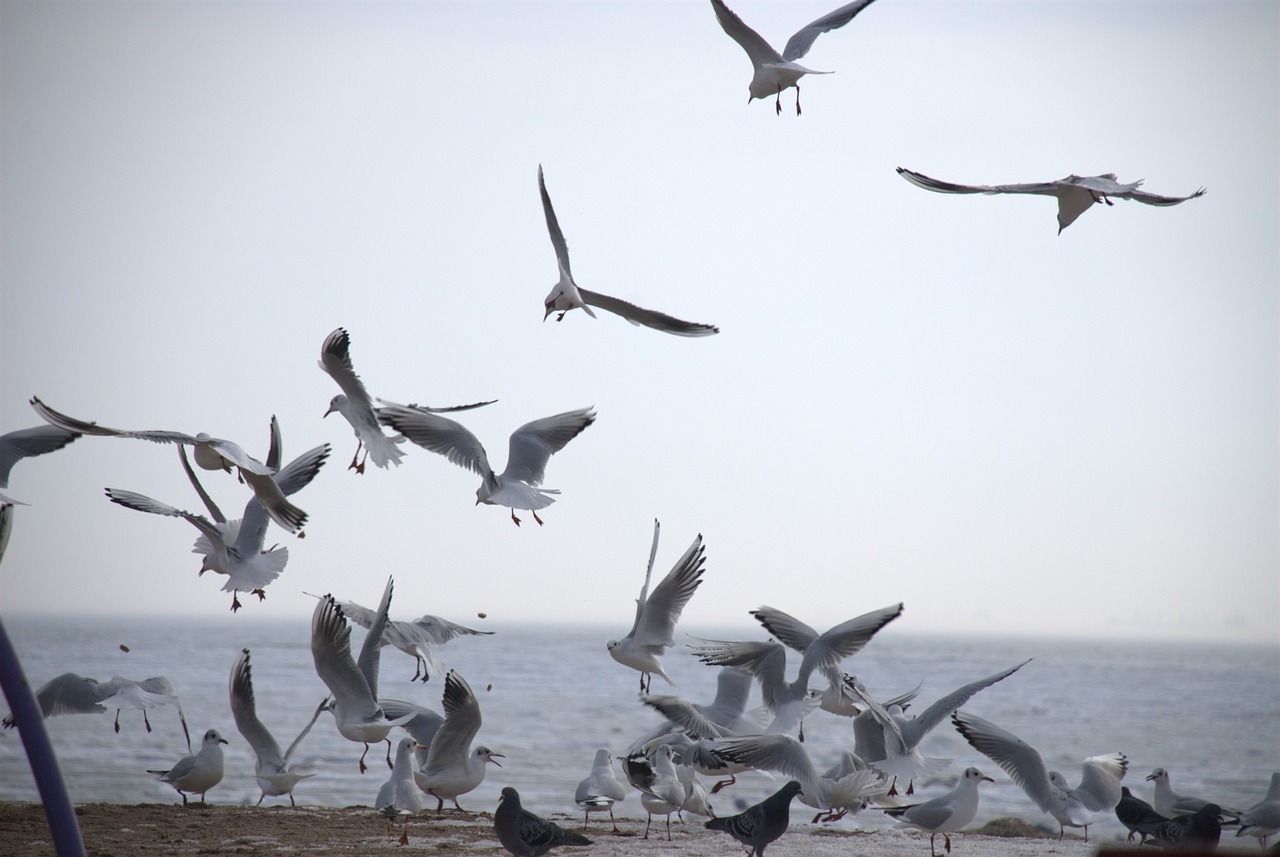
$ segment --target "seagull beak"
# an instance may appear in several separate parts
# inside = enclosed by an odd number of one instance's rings
[[[494,753],[489,756],[488,761],[494,764],[499,767],[503,767],[500,763],[496,761],[496,757],[505,758],[505,755],[501,754]]]
[[[548,303],[545,307],[545,309],[543,321],[545,322],[548,317],[554,312],[554,306],[552,303]]]
[[[993,778],[984,775],[980,778],[981,780],[994,783],[995,782]]]
[[[218,742],[224,744],[228,744],[229,746],[229,742],[225,739],[219,737]]]
[[[1147,781],[1152,781],[1156,778],[1154,774],[1152,774],[1145,777],[1146,782]]]

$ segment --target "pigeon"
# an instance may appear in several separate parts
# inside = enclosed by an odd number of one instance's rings
[[[1217,804],[1207,803],[1191,814],[1181,815],[1166,821],[1155,827],[1152,836],[1153,842],[1166,850],[1203,853],[1216,851],[1220,839],[1222,824],[1222,810]]]
[[[383,469],[389,469],[388,464],[399,465],[404,455],[396,446],[404,440],[403,436],[389,437],[382,432],[371,398],[353,367],[349,352],[350,338],[346,329],[339,327],[330,333],[323,342],[319,366],[337,382],[344,392],[333,397],[324,417],[337,411],[347,420],[358,440],[357,448],[348,467],[360,474],[364,473],[366,461],[371,457],[375,465]],[[433,412],[447,412],[467,410],[491,404],[494,400],[457,406],[423,409]],[[362,450],[365,454],[364,458],[359,457]]]
[[[554,285],[544,301],[544,321],[553,313],[558,312],[557,321],[562,321],[570,310],[581,307],[589,316],[596,318],[592,306],[618,315],[635,326],[646,326],[659,331],[679,336],[696,337],[716,334],[720,329],[713,325],[683,321],[662,313],[637,306],[621,299],[579,288],[571,272],[567,244],[560,227],[545,185],[541,164],[538,170],[538,182],[546,223],[557,259],[560,280]]]
[[[420,746],[414,737],[406,737],[399,741],[390,778],[380,787],[375,800],[375,809],[388,820],[388,832],[395,817],[403,817],[404,825],[400,839],[400,845],[407,845],[409,841],[407,831],[408,817],[424,809],[427,803],[425,794],[419,789],[414,780],[412,752]]]
[[[519,527],[521,521],[515,514],[516,508],[530,510],[540,527],[543,523],[536,511],[556,502],[553,496],[558,490],[540,488],[549,458],[595,421],[596,415],[591,408],[565,412],[524,424],[510,435],[507,467],[500,475],[491,469],[486,451],[474,434],[457,422],[412,405],[401,405],[385,401],[378,412],[380,422],[390,426],[416,444],[444,456],[452,462],[482,476],[482,484],[476,491],[476,504],[509,506],[513,522]]]
[[[975,767],[969,767],[963,773],[956,787],[949,793],[922,803],[885,809],[886,814],[898,820],[901,827],[913,827],[930,833],[931,857],[937,857],[935,846],[936,834],[944,834],[945,852],[950,854],[951,848],[949,833],[957,831],[972,822],[979,808],[979,784],[984,781],[995,782]]]
[[[505,756],[481,744],[472,749],[471,744],[483,723],[478,701],[464,678],[456,670],[446,674],[443,698],[444,720],[432,738],[422,770],[414,775],[419,788],[438,799],[437,813],[443,810],[444,798],[450,798],[458,810],[465,812],[456,798],[477,788],[484,779],[488,762],[501,767],[497,759]]]
[[[790,816],[790,803],[802,790],[801,784],[794,780],[788,782],[777,792],[737,815],[711,819],[705,823],[705,828],[726,832],[751,849],[747,857],[763,857],[766,846],[781,837],[788,828]]]
[[[292,791],[299,781],[316,775],[291,768],[289,762],[293,753],[325,709],[324,702],[319,706],[309,721],[283,754],[270,732],[258,718],[252,681],[249,649],[243,649],[232,668],[229,683],[230,706],[237,728],[256,753],[255,776],[261,792],[257,806],[268,796],[288,795],[291,806],[296,806]]]
[[[1261,847],[1266,848],[1267,838],[1280,830],[1280,772],[1272,773],[1268,790],[1263,800],[1246,809],[1239,817],[1240,826],[1235,836],[1249,835],[1259,837]]]
[[[705,560],[702,536],[698,535],[690,546],[650,595],[649,586],[659,535],[659,523],[655,520],[654,536],[645,581],[636,603],[636,613],[632,628],[624,638],[607,642],[608,652],[614,660],[641,673],[641,693],[645,692],[650,675],[656,673],[670,685],[674,684],[663,668],[660,658],[674,643],[674,628],[683,610],[701,583]]]
[[[519,793],[513,787],[504,787],[501,792],[499,805],[494,814],[494,829],[503,847],[515,857],[540,857],[557,846],[584,846],[592,844],[591,840],[573,831],[565,830],[558,825],[525,810],[521,806]]]
[[[182,797],[184,807],[188,805],[187,793],[200,793],[201,803],[205,803],[205,794],[222,781],[224,772],[224,758],[222,745],[229,743],[214,729],[210,729],[204,735],[200,749],[197,753],[181,758],[173,767],[166,771],[148,769],[148,773],[157,774],[159,780],[173,786]]]
[[[1120,800],[1115,809],[1116,817],[1129,831],[1126,841],[1131,843],[1135,834],[1140,836],[1139,845],[1144,844],[1149,837],[1153,835],[1155,828],[1167,820],[1145,801],[1133,795],[1128,787],[1122,787]]]
[[[1039,752],[1016,736],[987,721],[960,711],[952,715],[952,722],[963,737],[976,749],[996,762],[1039,807],[1060,822],[1060,840],[1066,826],[1083,827],[1088,842],[1088,826],[1111,816],[1121,797],[1121,782],[1129,763],[1121,752],[1084,759],[1082,778],[1078,788],[1070,788],[1060,772],[1048,770]]]
[[[711,0],[714,11],[723,30],[744,49],[753,65],[753,78],[750,85],[748,102],[774,95],[776,116],[782,112],[780,96],[783,90],[790,87],[796,88],[796,115],[801,115],[798,80],[806,74],[830,74],[802,67],[796,61],[805,56],[818,36],[845,25],[874,0],[856,0],[812,22],[791,36],[780,54],[755,31],[748,26],[720,0]]]
[[[1128,199],[1155,206],[1171,206],[1202,196],[1206,192],[1203,187],[1186,197],[1166,197],[1139,190],[1142,180],[1130,183],[1119,183],[1114,173],[1083,177],[1072,174],[1058,181],[990,186],[956,184],[942,181],[899,167],[897,173],[911,183],[928,190],[944,193],[967,194],[1027,194],[1055,196],[1058,201],[1058,214],[1059,234],[1095,203],[1113,205],[1112,198]]]
[[[45,718],[65,714],[104,713],[112,707],[117,710],[113,731],[120,733],[119,712],[125,708],[142,710],[147,733],[153,731],[146,711],[162,705],[175,705],[190,750],[189,732],[180,701],[171,682],[166,677],[158,676],[138,681],[116,676],[105,682],[68,672],[49,680],[36,691],[36,697]],[[11,715],[2,720],[3,728],[12,728],[17,724]]]
[[[49,453],[65,447],[78,438],[81,434],[51,425],[42,425],[36,427],[18,430],[0,435],[0,489],[8,488],[10,473],[15,464],[25,458]],[[0,505],[21,504],[21,502],[0,493]]]
[[[596,752],[590,774],[580,781],[575,792],[575,802],[584,812],[584,830],[586,829],[590,813],[609,811],[614,834],[620,832],[616,824],[612,808],[615,803],[625,799],[626,791],[616,778],[612,765],[612,755],[607,748],[600,748]]]

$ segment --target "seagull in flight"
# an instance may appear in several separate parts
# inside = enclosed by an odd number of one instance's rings
[[[828,74],[833,72],[814,71],[795,62],[805,56],[818,36],[845,25],[874,0],[856,0],[829,13],[808,24],[791,36],[781,54],[754,30],[748,26],[720,0],[710,0],[722,29],[744,49],[753,64],[753,76],[749,89],[749,101],[774,95],[776,115],[782,112],[780,94],[785,89],[793,86],[796,90],[796,115],[802,114],[799,98],[799,79],[807,74]]]
[[[442,811],[445,797],[451,799],[457,809],[465,813],[457,798],[477,788],[485,778],[487,762],[502,767],[496,759],[505,757],[484,745],[470,746],[483,723],[478,701],[465,679],[456,670],[446,674],[442,703],[444,718],[431,740],[422,770],[414,775],[419,789],[438,799],[437,813]]]
[[[700,534],[649,596],[649,585],[659,538],[659,522],[655,520],[654,535],[645,581],[636,603],[636,615],[630,632],[621,640],[610,640],[606,646],[613,660],[641,672],[641,692],[645,693],[650,675],[656,673],[670,685],[675,686],[664,670],[660,658],[674,643],[674,629],[682,611],[700,584],[705,562],[704,548]]]
[[[569,310],[581,307],[589,316],[596,318],[592,306],[618,315],[634,325],[647,327],[675,335],[691,337],[706,336],[718,333],[720,329],[713,325],[688,322],[606,295],[579,288],[572,275],[567,245],[554,211],[545,183],[541,164],[538,171],[538,182],[547,226],[557,259],[560,279],[545,298],[544,322],[552,313],[558,312],[557,321],[561,321]]]
[[[52,452],[67,446],[81,435],[49,424],[35,427],[13,431],[0,436],[0,489],[8,488],[10,473],[15,464],[25,458]],[[21,504],[21,502],[0,493],[0,504]]]
[[[396,446],[403,441],[403,437],[389,437],[381,431],[372,400],[360,378],[354,371],[349,352],[350,338],[347,331],[340,327],[331,332],[323,342],[319,366],[337,382],[343,392],[333,397],[324,417],[337,411],[349,422],[358,440],[357,449],[348,467],[363,475],[366,461],[371,455],[376,466],[387,470],[389,463],[398,466],[404,455]],[[495,400],[441,408],[422,408],[432,412],[447,412],[467,410],[490,404]],[[363,448],[364,458],[359,457]]]
[[[1203,187],[1185,197],[1170,197],[1153,194],[1139,189],[1143,182],[1121,183],[1113,173],[1094,176],[1078,176],[1073,174],[1057,181],[989,186],[956,184],[936,179],[898,166],[897,171],[904,179],[924,189],[942,193],[967,194],[1029,194],[1057,197],[1059,234],[1095,203],[1113,205],[1112,198],[1127,199],[1154,206],[1172,206],[1204,195],[1206,191]]]
[[[413,621],[389,620],[383,634],[381,645],[391,645],[416,659],[415,676],[410,680],[427,682],[432,674],[438,675],[445,672],[444,666],[434,654],[433,649],[461,636],[492,635],[496,632],[477,630],[438,616],[426,614]],[[340,601],[339,605],[350,620],[367,629],[371,627],[377,612],[352,601]]]
[[[260,461],[250,456],[238,444],[201,433],[194,436],[174,431],[157,430],[137,431],[115,429],[69,417],[47,406],[38,398],[31,398],[30,404],[42,418],[51,424],[68,431],[87,435],[136,438],[157,443],[174,443],[192,447],[196,464],[206,470],[221,470],[230,472],[233,467],[237,469],[241,479],[251,487],[270,517],[288,532],[297,533],[307,521],[307,514],[287,500],[277,483],[271,477],[273,470]]]
[[[482,484],[476,491],[477,503],[510,507],[512,521],[518,526],[522,522],[515,514],[516,509],[530,510],[537,524],[543,524],[536,511],[554,503],[559,490],[540,488],[549,458],[595,421],[596,415],[591,408],[570,411],[526,423],[510,435],[507,467],[501,474],[496,474],[489,463],[486,451],[474,434],[457,422],[413,405],[402,405],[380,399],[379,420],[402,434],[415,444],[444,456],[451,462],[482,476]]]
[[[123,708],[142,710],[147,733],[153,731],[146,712],[161,705],[174,705],[177,710],[190,752],[190,735],[181,703],[171,682],[161,675],[138,681],[116,676],[105,682],[68,672],[49,680],[36,691],[36,699],[45,718],[66,714],[104,713],[111,708],[116,708],[114,731],[120,732],[119,717]],[[16,726],[16,721],[11,714],[0,721],[5,729]]]

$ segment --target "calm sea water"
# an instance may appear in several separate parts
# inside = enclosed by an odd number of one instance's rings
[[[1129,755],[1127,785],[1149,800],[1151,789],[1143,777],[1158,765],[1170,769],[1175,789],[1239,807],[1261,799],[1272,771],[1280,770],[1280,650],[1263,646],[909,635],[887,630],[845,665],[882,698],[923,684],[918,705],[1029,657],[1035,659],[1018,673],[975,697],[965,709],[1007,728],[1033,745],[1075,784],[1083,757],[1118,750]],[[462,673],[479,697],[485,722],[477,740],[507,756],[478,789],[460,800],[467,809],[492,810],[503,785],[518,787],[526,805],[540,812],[574,812],[573,792],[601,745],[619,751],[661,719],[637,701],[638,674],[611,661],[603,645],[619,628],[506,626],[479,622],[496,635],[458,640],[439,650],[444,661]],[[240,648],[250,647],[259,715],[283,746],[291,742],[327,691],[314,673],[309,646],[309,619],[263,620],[244,615],[217,619],[7,618],[6,623],[33,686],[67,670],[94,678],[168,676],[178,689],[194,737],[213,726],[229,739],[225,780],[208,796],[214,803],[255,803],[258,798],[252,752],[236,730],[228,708],[227,675]],[[152,733],[146,733],[140,712],[125,711],[115,734],[112,715],[68,715],[46,721],[75,802],[177,802],[178,795],[144,771],[165,768],[187,752],[177,717],[170,709],[151,712]],[[339,736],[330,715],[324,715],[295,755],[318,772],[295,791],[299,803],[334,806],[370,805],[387,773],[380,761],[362,776],[356,767],[361,747]],[[977,765],[998,781],[984,786],[978,824],[1005,814],[1052,824],[996,766],[968,746],[948,723],[934,731],[924,752],[954,759],[953,767],[935,782],[916,783],[920,798],[940,793],[967,765]],[[439,709],[443,682],[411,683],[413,659],[389,648],[383,652],[380,693]],[[0,735],[0,800],[39,800],[21,743],[13,730]],[[832,762],[837,749],[853,745],[850,721],[820,712],[806,721],[807,746],[821,769]],[[678,647],[665,660],[681,694],[702,702],[714,696],[715,672]],[[781,781],[750,774],[713,801],[718,812],[729,813],[777,788]],[[764,639],[757,628],[685,628],[696,635],[724,639]],[[867,828],[892,826],[882,814],[871,810],[839,823]],[[635,794],[618,806],[621,816],[644,817]],[[1095,834],[1123,833],[1116,822]]]

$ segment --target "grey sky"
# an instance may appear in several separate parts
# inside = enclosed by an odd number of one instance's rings
[[[815,44],[804,64],[836,73],[802,80],[803,116],[746,98],[751,66],[705,2],[403,3],[4,3],[0,5],[3,216],[0,397],[4,432],[37,423],[27,399],[115,427],[210,432],[264,456],[270,415],[280,416],[288,457],[328,440],[333,461],[297,501],[313,517],[303,541],[272,530],[292,560],[255,614],[310,611],[303,589],[373,603],[394,572],[400,613],[630,623],[655,516],[664,524],[658,564],[668,568],[698,531],[706,535],[708,573],[684,621],[722,623],[766,602],[821,626],[902,599],[912,629],[1279,639],[1277,405],[1277,6],[1270,2],[881,1]],[[114,486],[198,510],[171,447],[86,437],[63,452],[17,465],[8,492],[24,501],[0,578],[4,610],[225,612],[221,580],[197,578],[191,526],[113,506],[101,491]],[[502,466],[509,431],[531,419],[594,404],[600,419],[551,461],[546,484],[564,492],[538,526],[513,527],[505,510],[472,506],[478,478],[415,446],[396,472],[344,473],[356,440],[340,417],[320,418],[337,387],[316,365],[321,341],[337,325],[350,330],[354,364],[375,396],[439,405],[498,397],[493,407],[460,415]],[[1096,206],[1059,237],[1051,199],[934,195],[901,180],[897,165],[950,181],[991,184],[1110,172],[1162,195],[1208,194],[1178,207]],[[535,185],[540,162],[582,285],[720,328],[720,336],[688,341],[582,313],[542,324],[542,299],[557,275]],[[835,3],[737,0],[729,5],[775,45]],[[237,513],[249,492],[212,474],[205,485]]]

